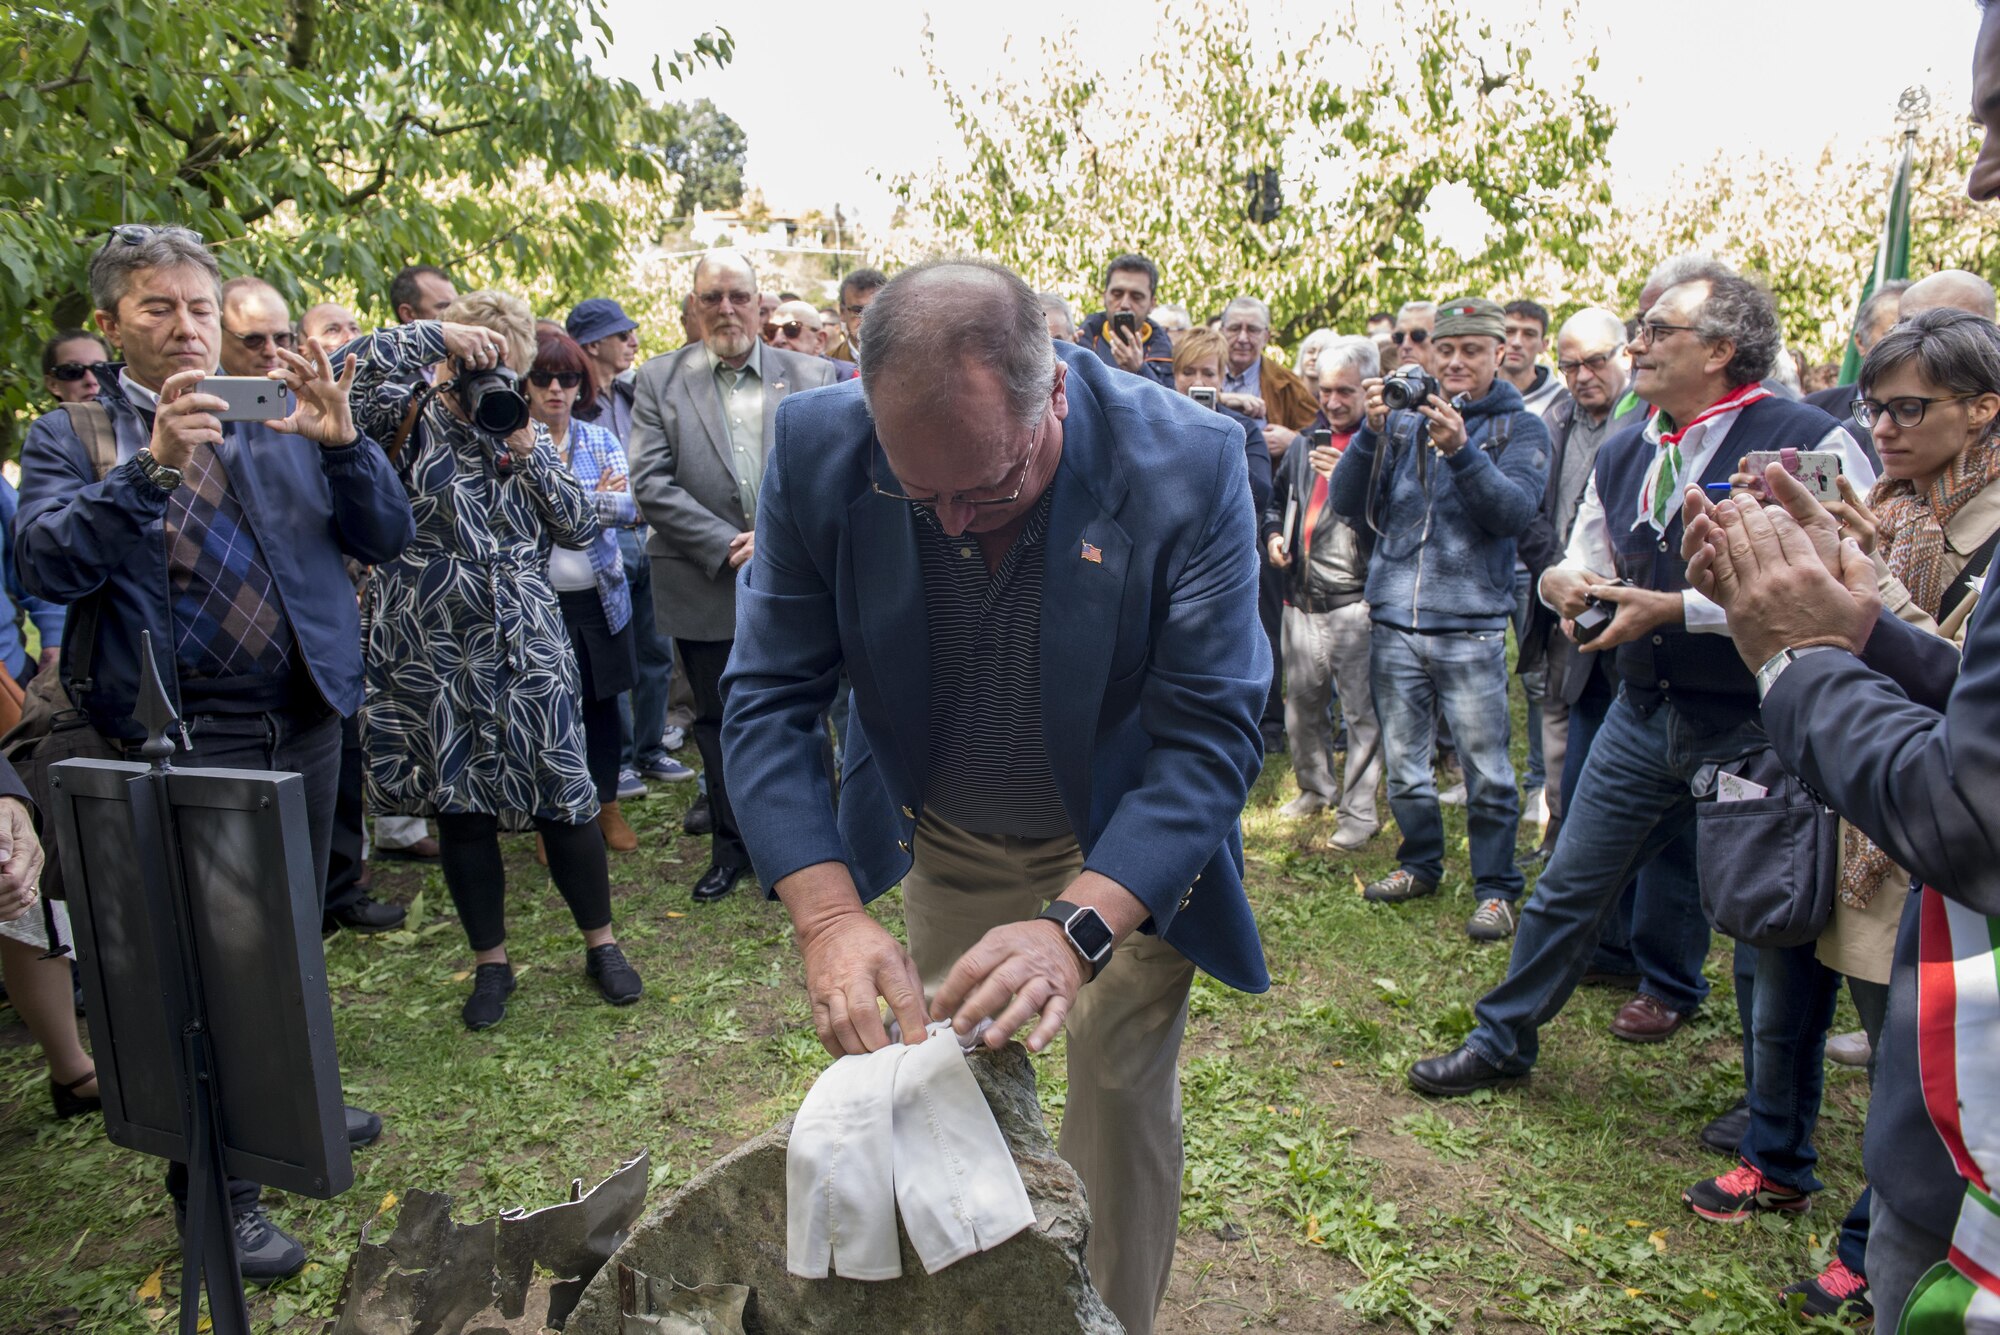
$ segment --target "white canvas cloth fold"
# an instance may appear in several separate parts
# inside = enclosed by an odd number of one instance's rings
[[[893,1043],[873,1053],[841,1057],[818,1078],[795,1117],[787,1150],[788,1272],[803,1278],[826,1278],[829,1266],[841,1277],[859,1280],[887,1280],[902,1275],[896,1224],[893,1168],[892,1093],[896,1069],[913,1048]]]
[[[895,1071],[893,1129],[895,1194],[905,1228],[927,1272],[933,1274],[964,1257],[993,1248],[1034,1223],[1035,1216],[1010,1150],[967,1063],[965,1050],[947,1022],[932,1026],[930,1037],[910,1053]]]

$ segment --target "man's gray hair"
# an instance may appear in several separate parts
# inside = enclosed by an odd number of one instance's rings
[[[1708,294],[1692,318],[1698,336],[1708,341],[1730,340],[1735,348],[1724,373],[1732,387],[1751,384],[1768,378],[1783,348],[1782,332],[1771,296],[1747,279],[1726,270],[1721,276],[1697,278],[1708,285]]]
[[[1399,323],[1405,315],[1428,315],[1434,318],[1437,310],[1437,303],[1429,300],[1411,300],[1403,303],[1398,309],[1395,319]]]
[[[1231,299],[1224,307],[1221,318],[1226,325],[1231,313],[1240,310],[1245,310],[1255,313],[1266,332],[1271,328],[1271,314],[1269,306],[1261,299],[1248,295],[1240,295]]]
[[[1057,292],[1045,291],[1037,295],[1045,313],[1060,316],[1068,329],[1070,337],[1074,338],[1076,331],[1076,324],[1073,312],[1067,299]]]
[[[1920,375],[1945,395],[1961,398],[2000,393],[2000,327],[1982,317],[1947,306],[1925,311],[1898,325],[1876,343],[1862,363],[1857,379],[1858,388],[1866,394],[1881,378],[1906,365],[1913,364]]]
[[[219,301],[222,280],[219,265],[198,234],[183,227],[135,227],[117,227],[91,260],[87,275],[94,308],[115,313],[135,274],[155,268],[192,267],[206,272],[216,287]]]
[[[704,269],[722,263],[733,263],[742,265],[751,275],[753,290],[756,286],[757,272],[754,264],[747,254],[739,250],[727,248],[706,250],[697,260],[691,278],[691,284],[698,286]]]
[[[1690,252],[1672,256],[1663,261],[1653,270],[1642,287],[1642,292],[1651,291],[1657,295],[1672,287],[1696,280],[1712,280],[1726,276],[1735,276],[1735,271],[1722,262],[1703,252]]]
[[[1596,307],[1586,307],[1577,311],[1562,322],[1557,335],[1558,341],[1566,336],[1595,341],[1601,340],[1614,351],[1622,349],[1628,338],[1624,322],[1611,311]]]
[[[1178,304],[1160,303],[1153,308],[1150,322],[1156,327],[1174,331],[1185,331],[1192,328],[1191,317],[1186,307]]]
[[[1322,378],[1329,369],[1351,368],[1356,371],[1361,381],[1380,376],[1380,351],[1375,339],[1363,336],[1336,336],[1319,350],[1317,369]]]
[[[1054,383],[1056,358],[1039,296],[1018,275],[994,262],[967,256],[931,260],[901,271],[879,291],[868,310],[866,332],[859,354],[863,397],[871,406],[889,377],[912,382],[940,395],[961,378],[967,365],[989,366],[1002,377],[1011,414],[1020,428],[1032,428],[1045,409]]]
[[[1884,282],[1867,296],[1858,306],[1854,324],[1854,332],[1864,334],[1875,327],[1885,314],[1889,317],[1885,323],[1893,325],[1897,317],[1902,294],[1914,284],[1912,279],[1893,279]]]

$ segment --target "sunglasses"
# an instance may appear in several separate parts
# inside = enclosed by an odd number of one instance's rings
[[[1610,362],[1612,357],[1611,353],[1600,353],[1577,360],[1558,360],[1556,369],[1565,376],[1574,376],[1580,368],[1586,368],[1594,373],[1602,371]]]
[[[530,373],[528,377],[529,383],[535,387],[545,389],[555,383],[565,389],[575,389],[582,383],[582,374],[578,372],[554,372],[538,370]]]
[[[1407,341],[1415,345],[1421,346],[1427,342],[1430,336],[1430,331],[1419,327],[1407,331],[1399,330],[1392,332],[1391,339],[1394,344],[1400,347]]]
[[[111,229],[110,237],[123,245],[142,246],[155,237],[172,232],[185,234],[198,243],[206,244],[205,238],[189,229],[172,226],[161,226],[146,224],[120,224]]]
[[[67,362],[51,367],[48,373],[50,377],[60,382],[73,383],[81,380],[94,372],[94,367],[81,363]]]
[[[274,345],[278,348],[286,350],[297,350],[297,336],[290,331],[273,334],[255,332],[248,334],[240,334],[225,327],[224,332],[241,344],[249,351],[261,354]]]
[[[764,327],[764,336],[768,339],[773,339],[780,336],[791,338],[796,338],[806,331],[802,321],[791,321],[784,323],[767,323]]]

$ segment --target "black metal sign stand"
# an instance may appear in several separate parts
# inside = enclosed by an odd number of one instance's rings
[[[189,1169],[182,1238],[181,1333],[197,1335],[205,1289],[213,1335],[252,1335],[235,1245],[229,1180],[232,1175],[327,1199],[352,1183],[319,932],[318,894],[299,775],[176,768],[171,764],[180,723],[157,670],[149,634],[142,634],[141,690],[135,718],[145,730],[144,763],[77,760],[51,766],[52,815],[76,932],[109,1139],[184,1164]]]

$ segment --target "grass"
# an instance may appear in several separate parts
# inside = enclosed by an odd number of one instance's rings
[[[1394,865],[1391,835],[1353,858],[1324,850],[1329,822],[1287,823],[1275,810],[1294,790],[1282,756],[1268,765],[1245,817],[1250,883],[1276,985],[1256,998],[1198,979],[1183,1059],[1187,1161],[1180,1252],[1160,1331],[1788,1331],[1801,1327],[1775,1303],[1776,1288],[1821,1269],[1860,1178],[1858,1143],[1867,1090],[1859,1074],[1834,1068],[1818,1138],[1827,1189],[1808,1216],[1728,1228],[1698,1222],[1678,1202],[1683,1187],[1728,1165],[1699,1146],[1694,1133],[1741,1085],[1727,949],[1719,941],[1708,964],[1715,995],[1689,1031],[1656,1048],[1619,1044],[1605,1030],[1620,996],[1583,991],[1544,1034],[1542,1064],[1525,1090],[1449,1104],[1418,1098],[1402,1082],[1409,1061],[1453,1046],[1472,1026],[1471,1002],[1505,970],[1505,949],[1471,944],[1462,811],[1448,810],[1449,873],[1438,897],[1391,909],[1364,903],[1357,888]],[[697,909],[684,892],[702,866],[702,844],[678,835],[686,785],[628,807],[643,850],[613,859],[619,932],[649,989],[635,1008],[606,1008],[582,975],[580,941],[524,840],[509,841],[511,943],[521,984],[502,1027],[469,1036],[456,1019],[471,962],[437,872],[388,863],[378,870],[379,892],[411,905],[410,925],[386,937],[337,936],[327,951],[348,1098],[386,1116],[385,1140],[356,1157],[356,1186],[333,1202],[272,1197],[274,1217],[305,1240],[315,1260],[305,1273],[254,1298],[258,1329],[321,1330],[360,1229],[412,1187],[452,1193],[461,1219],[562,1200],[573,1176],[593,1183],[641,1148],[653,1151],[655,1200],[728,1148],[789,1114],[827,1060],[813,1038],[790,933],[781,910],[747,894]],[[0,1024],[0,1332],[158,1332],[176,1315],[176,1244],[155,1161],[109,1146],[96,1119],[53,1122],[38,1055],[13,1017]],[[1065,1090],[1060,1060],[1038,1061],[1045,1108],[1059,1119]],[[879,913],[898,922],[893,893]]]

